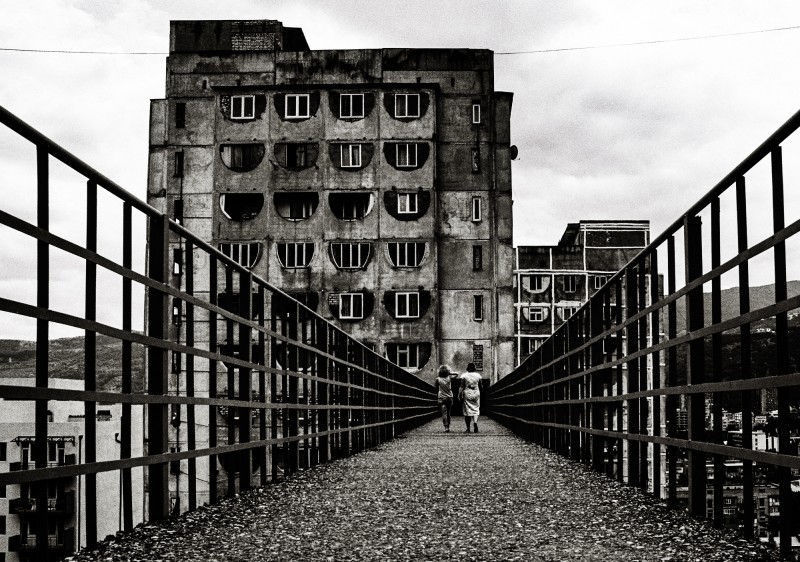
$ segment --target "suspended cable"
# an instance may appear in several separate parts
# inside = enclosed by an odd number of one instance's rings
[[[800,29],[800,26],[786,27],[747,31],[713,35],[698,36],[668,39],[653,40],[647,41],[624,43],[557,48],[506,52],[495,52],[495,55],[513,55],[556,52],[586,50],[635,46],[691,41],[711,39],[765,33]]]

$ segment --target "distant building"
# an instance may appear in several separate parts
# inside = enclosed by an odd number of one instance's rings
[[[642,250],[650,241],[649,221],[615,221],[584,221],[570,223],[556,246],[523,246],[516,248],[514,270],[516,319],[515,340],[515,358],[518,366],[573,313],[612,276]]]
[[[47,483],[49,532],[48,549],[54,559],[62,557],[86,544],[86,519],[83,477],[66,477]],[[36,535],[32,520],[36,515],[36,502],[28,484],[0,487],[0,530],[0,559],[9,562],[36,560]],[[35,402],[0,400],[0,472],[34,469],[32,447],[36,427],[33,421]],[[85,455],[84,402],[50,401],[48,432],[48,465],[55,466],[80,464]],[[120,529],[121,503],[120,470],[97,474],[97,496],[103,500],[98,507],[97,539],[101,540]],[[97,404],[97,462],[120,459],[120,445],[117,439],[120,431],[121,408],[119,404]],[[133,511],[134,524],[143,521],[143,484],[142,469],[132,469]],[[142,406],[133,405],[132,410],[132,456],[142,456]],[[83,390],[83,381],[54,378],[49,381],[51,389]],[[3,379],[4,384],[23,386],[33,385],[34,378]]]

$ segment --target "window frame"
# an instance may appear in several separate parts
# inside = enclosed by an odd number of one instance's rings
[[[369,260],[371,253],[371,244],[367,242],[330,242],[330,252],[331,260],[338,270],[359,270],[365,268]],[[335,248],[340,247],[339,259],[343,262],[343,258],[345,254],[345,248],[348,248],[348,252],[350,259],[351,266],[345,266],[337,262]],[[354,263],[353,256],[353,248],[357,253],[357,261],[358,265],[351,265]],[[362,257],[362,248],[366,246],[366,255]]]
[[[396,364],[400,367],[406,369],[419,369],[419,345],[414,343],[392,343],[395,347],[394,352]],[[405,359],[406,365],[403,365],[400,360],[401,356]]]
[[[345,93],[339,95],[339,116],[343,119],[359,119],[365,117],[365,97],[363,93]],[[361,114],[359,115],[354,114],[352,110],[354,106],[352,100],[356,98],[361,98]],[[343,101],[346,97],[350,100],[350,112],[346,116],[343,106]]]
[[[397,195],[397,210],[398,214],[417,214],[419,207],[419,196],[418,192],[399,192]],[[405,206],[403,205],[402,201],[406,201]],[[411,204],[413,200],[413,210]]]
[[[483,271],[483,245],[472,245],[472,267],[473,271]]]
[[[528,322],[533,323],[540,323],[545,321],[545,315],[543,307],[539,306],[527,306],[527,318]]]
[[[482,196],[472,196],[471,215],[471,222],[482,222]]]
[[[250,120],[255,118],[255,95],[232,95],[231,97],[230,116],[231,120]],[[239,115],[234,115],[235,103],[236,100],[240,100],[241,106]],[[246,115],[247,103],[248,99],[251,105],[250,110],[250,115]]]
[[[472,103],[472,124],[481,124],[481,107],[479,103]]]
[[[360,320],[364,318],[364,293],[354,292],[356,293],[339,293],[339,319],[352,320]],[[352,314],[346,315],[343,312],[344,307],[343,302],[348,299],[350,303],[349,305],[351,313]],[[357,304],[360,311],[360,315],[353,314],[356,308],[356,301],[361,301]]]
[[[304,269],[309,267],[315,252],[315,246],[313,242],[304,242],[291,241],[287,242],[278,242],[276,246],[276,252],[279,263],[283,269]],[[285,246],[287,251],[286,252],[287,261],[288,261],[289,253],[288,251],[290,246],[294,248],[294,265],[287,265],[281,258],[281,246]],[[298,265],[298,248],[302,248],[303,261],[302,265]],[[310,253],[308,250],[310,246]]]
[[[482,294],[474,294],[473,297],[473,321],[484,321],[484,299]]]
[[[532,274],[527,276],[529,280],[529,291],[534,292],[540,292],[544,290],[544,276],[542,275]]]
[[[284,100],[284,117],[287,119],[303,119],[311,117],[310,106],[310,94],[306,93],[286,93]],[[305,100],[306,106],[306,114],[300,114],[300,100]],[[290,106],[294,110],[290,115]],[[291,104],[289,100],[293,100]]]
[[[564,275],[562,278],[562,288],[564,292],[569,294],[577,292],[577,277],[573,274],[568,275]]]
[[[341,168],[358,168],[362,167],[362,144],[357,143],[340,144],[340,152]],[[347,159],[349,163],[345,163],[345,155],[347,154]],[[354,157],[357,153],[357,158]],[[354,162],[357,159],[357,163]]]
[[[416,319],[421,317],[420,308],[420,293],[416,291],[403,291],[395,293],[395,318],[400,319]],[[401,315],[401,301],[405,301],[404,305],[406,312]],[[413,307],[416,307],[416,315],[414,313]]]
[[[599,289],[608,282],[609,275],[594,275],[593,278],[593,289]]]
[[[399,268],[403,267],[414,268],[420,267],[425,257],[427,248],[424,242],[406,242],[401,241],[397,242],[387,242],[387,252],[389,261],[392,267]],[[400,262],[401,252],[401,247],[403,250],[402,254],[404,263],[395,263],[392,259],[391,245],[397,245],[397,249],[395,253],[398,262]],[[413,245],[414,265],[409,265],[409,245]],[[418,243],[422,249],[421,255],[417,248],[419,248]]]
[[[237,242],[220,242],[217,246],[218,250],[235,262],[248,269],[252,269],[259,261],[261,253],[261,244],[257,242],[247,242],[243,243]],[[252,250],[255,245],[255,254],[254,256]]]
[[[394,113],[395,118],[421,118],[421,97],[419,93],[396,93],[394,96]],[[416,98],[416,113],[414,116],[408,112],[409,106],[408,100],[412,98]],[[398,101],[401,99],[405,100],[403,114],[399,112]]]
[[[414,168],[418,167],[418,144],[411,142],[400,142],[395,145],[396,151],[396,166],[399,168]],[[406,163],[401,163],[401,148],[403,148]],[[412,160],[412,154],[411,147],[413,147],[413,163]]]

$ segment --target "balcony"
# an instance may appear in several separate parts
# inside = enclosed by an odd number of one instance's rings
[[[16,471],[35,469],[35,462],[31,460],[27,460],[23,461],[9,463],[9,471],[13,472]],[[64,456],[63,461],[48,461],[47,468],[54,467],[72,465],[76,464],[76,454],[68,454]]]
[[[75,511],[75,503],[76,499],[74,490],[70,490],[63,493],[57,498],[48,498],[47,503],[47,510],[48,514],[61,515],[72,515]],[[36,498],[16,498],[9,501],[9,513],[20,515],[27,515],[36,513]]]
[[[47,549],[54,552],[74,552],[75,548],[74,532],[74,528],[68,528],[59,536],[50,534],[47,538]],[[15,535],[8,538],[8,550],[11,552],[23,552],[35,550],[37,547],[36,535]]]

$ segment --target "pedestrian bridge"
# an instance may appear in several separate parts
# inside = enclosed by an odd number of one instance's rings
[[[789,292],[789,279],[800,279],[800,206],[797,149],[798,112],[618,273],[523,364],[484,391],[481,433],[443,432],[437,422],[435,389],[377,354],[144,203],[0,107],[0,122],[31,150],[37,212],[29,219],[0,209],[2,231],[29,242],[35,259],[35,290],[27,300],[0,293],[2,320],[36,323],[36,361],[34,385],[0,384],[0,399],[33,404],[30,435],[16,444],[27,453],[0,475],[7,499],[7,559],[51,560],[81,548],[80,560],[409,559],[593,560],[762,560],[770,543],[790,558],[798,532],[798,367],[800,294]],[[85,337],[81,388],[57,388],[57,370],[49,363],[52,327],[78,329]],[[49,222],[66,171],[82,181],[84,232],[79,241]],[[53,261],[76,260],[86,278],[67,312],[51,305]],[[71,436],[54,434],[51,409],[62,402],[82,405],[77,457],[63,454]],[[764,424],[774,446],[759,447],[753,415],[741,415],[739,433],[723,426],[723,408],[734,404],[745,414],[774,403],[774,415]],[[99,384],[97,354],[100,337],[119,343],[119,388]],[[100,424],[109,404],[120,407],[121,423],[110,458]],[[132,331],[137,288],[147,294],[145,333]],[[772,280],[769,301],[752,298],[751,272]],[[113,285],[120,294],[118,318],[107,319],[103,305]],[[722,290],[738,287],[738,307],[722,310]],[[133,257],[147,236],[146,268],[136,268]],[[208,286],[194,283],[195,267],[210,269]],[[113,201],[117,215],[98,214],[98,200]],[[182,324],[182,339],[170,340],[170,325]],[[137,350],[145,356],[145,371],[134,368]],[[118,540],[98,542],[119,529]]]

